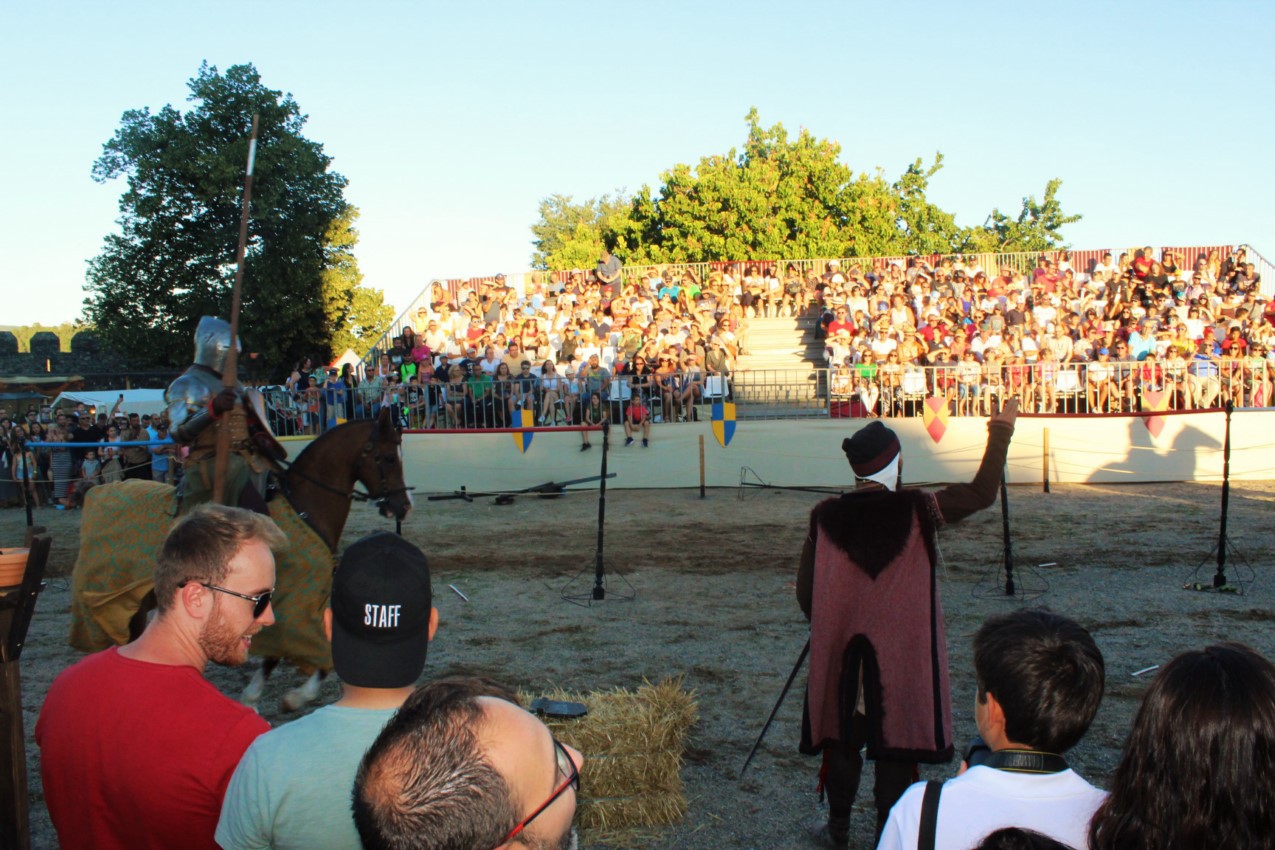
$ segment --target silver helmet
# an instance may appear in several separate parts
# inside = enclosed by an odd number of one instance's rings
[[[224,369],[231,343],[231,328],[229,323],[217,317],[203,316],[196,329],[194,363],[208,368],[220,374]],[[237,344],[235,350],[240,350]]]

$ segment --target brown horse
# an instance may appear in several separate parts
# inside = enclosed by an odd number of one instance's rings
[[[331,668],[330,651],[320,623],[327,603],[337,547],[354,499],[374,500],[383,516],[402,520],[412,508],[411,494],[403,479],[400,433],[386,408],[377,419],[346,423],[325,433],[308,446],[277,480],[282,496],[270,501],[270,514],[289,537],[289,548],[276,557],[277,591],[272,599],[277,623],[254,639],[253,651],[266,660],[244,693],[244,701],[255,701],[269,673],[283,657],[313,672],[306,684],[285,696],[285,707],[299,707],[317,694],[318,685]],[[144,627],[146,615],[153,607],[153,556],[164,538],[174,513],[175,491],[166,485],[139,480],[93,488],[86,500],[81,531],[81,548],[73,576],[71,645],[88,652],[130,640]]]

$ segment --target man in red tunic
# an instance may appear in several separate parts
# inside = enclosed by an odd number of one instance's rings
[[[246,660],[252,636],[275,621],[270,603],[275,581],[274,550],[287,542],[270,518],[242,509],[204,503],[178,521],[159,550],[155,574],[158,614],[135,642],[88,656],[59,675],[49,690],[34,734],[41,749],[41,770],[46,803],[62,847],[107,849],[216,848],[214,833],[227,784],[246,747],[270,726],[252,710],[227,698],[203,677],[208,661],[234,667]]]
[[[862,770],[861,748],[875,761],[876,828],[878,837],[892,806],[917,776],[917,762],[947,762],[953,754],[945,629],[935,576],[937,528],[989,506],[995,500],[1017,414],[1017,400],[1012,400],[990,421],[988,444],[975,480],[933,492],[901,488],[901,447],[896,434],[877,420],[842,442],[859,485],[853,493],[820,503],[813,511],[797,577],[797,598],[811,625],[810,668],[803,719],[801,752],[824,755],[820,783],[828,798],[830,817],[816,828],[815,839],[826,846],[847,847],[850,814]]]

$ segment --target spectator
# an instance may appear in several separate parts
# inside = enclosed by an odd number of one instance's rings
[[[1095,716],[1105,688],[1103,656],[1087,631],[1067,618],[1041,608],[992,616],[984,623],[974,638],[974,662],[977,685],[975,719],[980,737],[970,749],[962,774],[931,790],[923,783],[914,784],[892,809],[879,846],[883,850],[917,847],[923,801],[927,793],[939,793],[935,848],[969,848],[997,827],[1017,826],[1033,829],[1075,847],[1084,847],[1086,824],[1104,795],[1071,770],[1062,754],[1079,742]]]
[[[447,847],[451,850],[489,850],[516,842],[529,847],[576,847],[574,819],[583,756],[555,739],[547,727],[487,682],[447,678],[427,685],[411,696],[376,739],[361,763],[354,784],[354,821],[366,849]],[[414,769],[427,761],[430,770]]]
[[[599,394],[595,393],[588,393],[583,403],[582,416],[582,424],[591,427],[604,427],[609,419],[609,413]],[[588,430],[581,430],[582,443],[581,451],[585,451],[591,448],[591,443]]]
[[[613,255],[609,250],[604,248],[601,252],[595,272],[596,281],[600,285],[602,293],[608,301],[620,295],[620,288],[622,265],[619,259]]]
[[[224,792],[243,751],[270,726],[250,709],[223,696],[202,675],[208,662],[235,667],[245,662],[253,635],[274,622],[270,601],[276,579],[272,551],[287,540],[269,518],[247,510],[205,503],[179,519],[156,556],[155,585],[158,613],[135,642],[88,656],[61,674],[49,689],[34,735],[41,749],[41,771],[47,807],[63,847],[126,848],[216,848],[213,835]]]
[[[24,493],[24,498],[29,500],[34,507],[42,506],[41,491],[41,480],[35,450],[26,445],[26,437],[23,426],[14,426],[9,438],[12,478]]]
[[[488,376],[475,366],[470,372],[466,380],[473,402],[474,421],[471,426],[483,428],[497,427],[503,424],[504,409],[502,403],[497,399],[495,381],[500,380],[502,385],[506,385],[508,380],[507,366],[502,362],[494,376]],[[500,377],[502,369],[505,373],[504,377]]]
[[[50,475],[52,488],[51,495],[55,506],[59,509],[70,507],[73,503],[69,497],[74,485],[73,473],[72,450],[68,448],[52,448],[50,452]],[[48,431],[48,441],[55,443],[67,442],[68,433],[63,425],[54,425]],[[60,415],[58,419],[65,419]]]
[[[849,497],[824,501],[812,511],[810,529],[802,550],[796,584],[798,604],[811,623],[811,657],[800,748],[804,754],[824,756],[822,777],[829,803],[829,819],[817,829],[816,839],[832,846],[847,846],[850,814],[862,768],[861,747],[876,761],[876,826],[878,834],[892,806],[915,776],[917,759],[942,762],[953,753],[942,609],[933,583],[937,523],[958,521],[993,502],[1018,411],[1013,401],[990,421],[988,445],[978,472],[971,484],[953,485],[933,494],[901,488],[901,447],[896,435],[877,419],[842,442],[859,488]],[[888,570],[890,579],[877,581]]]
[[[469,384],[465,381],[463,369],[458,365],[452,365],[447,374],[447,379],[440,392],[440,399],[446,413],[447,427],[454,429],[471,427],[473,420],[473,401]]]
[[[106,430],[106,438],[101,448],[102,465],[101,472],[102,483],[109,484],[124,480],[123,464],[121,451],[116,445],[122,440],[117,425],[109,425]]]
[[[357,418],[361,418],[365,415],[359,391],[360,382],[352,364],[348,362],[342,365],[340,373],[340,382],[345,388],[345,408],[344,415],[347,420],[353,420]],[[426,349],[426,356],[420,360],[418,369],[431,362]]]
[[[1187,850],[1224,847],[1245,850],[1269,847],[1275,828],[1272,780],[1275,775],[1275,666],[1249,647],[1232,642],[1180,654],[1159,672],[1144,697],[1113,781],[1111,793],[1099,808],[1088,827],[1088,846],[1094,850],[1149,850],[1172,847]]]
[[[536,402],[536,396],[538,380],[531,370],[531,362],[525,359],[521,361],[518,373],[511,378],[510,416],[517,409],[523,409],[530,410],[534,416],[537,407]]]
[[[266,733],[250,745],[229,783],[216,832],[217,843],[225,850],[261,848],[320,850],[358,847],[358,838],[349,806],[349,792],[361,757],[395,712],[411,694],[424,668],[429,643],[437,629],[437,611],[432,605],[431,574],[426,556],[407,540],[389,532],[378,532],[358,540],[346,549],[334,574],[330,606],[323,613],[324,630],[332,644],[333,666],[342,683],[342,697],[335,703]]]
[[[494,408],[491,418],[496,426],[504,427],[513,422],[513,413],[517,406],[516,389],[513,376],[507,363],[502,360],[492,378],[492,396]]]
[[[541,425],[558,424],[565,424],[569,417],[567,412],[568,396],[565,380],[557,374],[553,359],[545,359],[542,364],[538,384],[541,401],[539,420]]]
[[[487,345],[484,350],[484,357],[478,362],[478,366],[485,375],[496,375],[497,367],[501,364],[502,359],[497,353],[494,345]]]
[[[157,427],[154,439],[162,445],[153,445],[148,449],[152,457],[151,466],[152,480],[163,483],[172,484],[174,480],[173,469],[176,462],[175,443],[170,434],[166,422],[159,421]]]
[[[81,464],[81,472],[76,491],[82,495],[88,488],[102,483],[101,472],[101,463],[98,458],[96,449],[88,448]]]
[[[1192,405],[1196,408],[1210,408],[1214,406],[1221,390],[1220,369],[1217,359],[1213,356],[1211,343],[1206,339],[1200,342],[1197,350],[1187,367],[1187,382],[1191,397]]]
[[[634,444],[636,434],[640,432],[643,448],[649,447],[649,441],[651,426],[651,412],[642,399],[640,395],[634,395],[630,400],[626,408],[623,423],[626,437],[624,446],[628,447]]]

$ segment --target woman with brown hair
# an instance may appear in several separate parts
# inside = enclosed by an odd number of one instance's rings
[[[1251,648],[1237,643],[1226,643],[1183,653],[1166,664],[1146,692],[1114,778],[1112,790],[1089,824],[1090,850],[1213,850],[1255,850],[1270,847],[1275,828],[1275,666]]]

